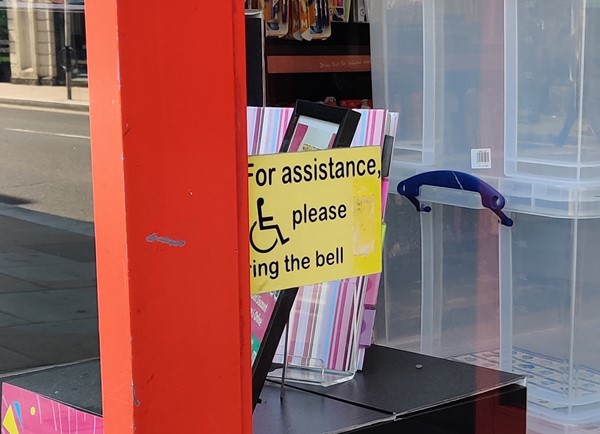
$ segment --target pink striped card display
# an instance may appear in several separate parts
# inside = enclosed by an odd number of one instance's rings
[[[333,332],[330,345],[330,358],[328,365],[329,369],[344,371],[355,371],[361,320],[363,308],[364,277],[356,277],[358,278],[345,279],[340,282],[340,292],[336,306],[333,327]]]
[[[100,434],[104,433],[102,417],[77,409],[41,395],[3,382],[2,387],[2,400],[0,422],[2,434],[57,434],[61,433],[80,434]]]
[[[322,365],[325,370],[334,371],[351,378],[355,370],[359,359],[358,354],[367,278],[359,277],[319,285],[300,288],[290,317],[289,328],[288,363],[298,364],[305,363],[311,367]],[[357,110],[362,114],[351,146],[365,146],[369,145],[382,147],[386,130],[387,110]],[[278,362],[283,362],[283,338],[278,350]]]
[[[258,294],[251,296],[250,306],[251,308],[251,334],[252,364],[258,354],[260,346],[265,335],[268,324],[274,310],[277,297],[277,293],[275,292],[270,293]]]
[[[361,118],[351,146],[382,146],[386,129],[387,111],[378,109],[372,110],[358,109],[357,112],[361,113]]]
[[[373,276],[353,278],[307,286],[300,288],[290,315],[288,326],[288,364],[296,367],[319,368],[330,373],[339,373],[339,378],[350,379],[361,364],[365,345],[370,344],[370,340],[375,312],[373,303],[377,296],[377,290],[372,290],[379,278],[379,274]],[[252,121],[249,114],[248,127],[249,153],[270,154],[278,151],[294,109],[282,108],[264,108],[252,112]],[[395,121],[386,110],[356,110],[362,114],[351,146],[383,146],[385,134],[394,134],[398,119],[396,114]],[[258,302],[253,299],[251,303],[253,319],[252,323],[253,349],[259,344],[264,322],[263,316],[267,317],[269,311],[264,300]],[[281,339],[275,361],[282,364],[284,351],[284,338]],[[365,314],[365,303],[369,305],[370,311]],[[273,295],[268,294],[262,295],[272,297],[268,300],[274,303]]]
[[[302,287],[297,296],[289,321],[288,363],[297,368],[303,365],[310,367],[321,367],[329,373],[336,371],[343,375],[353,375],[355,370],[360,329],[357,318],[362,309],[365,277],[358,277]],[[283,363],[284,338],[280,342],[275,362]]]
[[[267,107],[263,109],[263,116],[258,154],[262,155],[269,154],[273,154],[278,152],[282,142],[293,112],[293,108],[275,108]]]
[[[376,307],[378,295],[381,273],[369,276],[367,286],[365,297],[365,310],[363,316],[363,330],[360,340],[360,348],[358,352],[357,369],[361,371],[364,360],[365,352],[365,348],[371,345],[375,320]],[[397,133],[399,114],[394,112],[388,112],[386,115],[386,124],[385,135],[395,138]],[[389,190],[389,178],[386,177],[382,179],[382,193],[381,201],[382,221],[384,220]],[[383,241],[385,240],[385,222],[383,222],[383,229],[382,233]]]
[[[263,108],[261,107],[247,107],[247,147],[248,155],[253,155],[257,154],[260,142],[262,124]]]
[[[366,307],[364,311],[363,318],[361,323],[360,338],[360,345],[363,347],[367,347],[371,345],[375,320],[375,315],[376,311],[374,308]]]
[[[367,276],[367,282],[365,296],[365,306],[375,308],[377,303],[377,299],[378,289],[380,282],[381,273],[371,275]]]

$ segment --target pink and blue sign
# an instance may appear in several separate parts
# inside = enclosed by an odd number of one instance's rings
[[[79,410],[40,395],[9,384],[2,383],[1,428],[1,434],[58,434],[62,433],[79,434],[103,434],[103,421],[101,417]]]

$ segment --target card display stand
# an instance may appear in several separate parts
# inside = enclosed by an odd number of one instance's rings
[[[324,385],[329,385],[352,379],[364,356],[364,349],[370,345],[373,326],[375,303],[378,285],[373,285],[371,281],[379,275],[373,275],[366,277],[357,277],[301,287],[289,317],[289,342],[287,349],[282,338],[276,353],[274,367],[269,375],[273,377],[281,377],[283,368],[287,370],[285,375],[288,380]],[[276,153],[289,147],[291,151],[298,150],[291,139],[290,131],[296,131],[293,127],[301,121],[303,106],[296,106],[296,112],[287,108],[263,108],[249,107],[247,113],[248,155]],[[353,110],[348,113],[361,116],[351,138],[338,137],[351,147],[378,146],[384,150],[385,162],[389,163],[392,143],[385,144],[395,136],[398,115],[384,110]],[[273,306],[284,301],[275,301],[271,294],[259,294],[252,297],[253,335],[252,339],[253,361],[259,353],[261,341],[266,332],[269,317],[273,316]],[[389,164],[383,164],[383,176],[382,189],[387,186],[386,177],[389,171]],[[314,108],[326,113],[331,108],[321,104],[313,104]],[[362,315],[366,309],[370,315]]]

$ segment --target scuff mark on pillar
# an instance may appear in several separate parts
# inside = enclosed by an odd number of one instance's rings
[[[146,237],[146,241],[149,243],[156,242],[160,243],[165,244],[172,247],[183,247],[187,244],[185,240],[176,240],[166,237],[157,236],[159,235],[156,233],[152,233]]]
[[[133,403],[135,407],[139,407],[141,404],[139,400],[137,399],[136,394],[135,386],[133,380],[132,381],[132,391]]]

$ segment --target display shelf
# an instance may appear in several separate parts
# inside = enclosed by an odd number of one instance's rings
[[[265,60],[266,102],[267,106],[292,106],[297,99],[304,99],[316,101],[322,101],[329,97],[334,97],[338,102],[342,100],[368,100],[372,99],[370,48],[370,32],[368,23],[332,23],[332,36],[323,41],[301,41],[279,38],[265,38]]]

